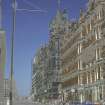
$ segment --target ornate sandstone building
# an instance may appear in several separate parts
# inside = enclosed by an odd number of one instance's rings
[[[88,5],[87,11],[80,10],[80,18],[76,21],[70,21],[67,14],[65,10],[64,11],[58,10],[56,15],[50,23],[49,27],[49,31],[50,37],[47,47],[40,49],[34,59],[32,77],[32,92],[35,99],[43,100],[56,99],[61,95],[65,101],[83,102],[88,101],[94,103],[101,103],[105,98],[105,0],[89,0]]]
[[[78,21],[72,22],[68,22],[67,26],[68,28],[68,30],[61,40],[62,44],[61,49],[62,67],[61,65],[62,70],[61,77],[62,85],[62,89],[66,100],[73,101],[77,101],[82,102],[89,101],[94,103],[98,102],[99,103],[105,100],[105,0],[89,0],[88,5],[87,11],[85,12],[84,13],[82,9],[80,12],[80,17]]]

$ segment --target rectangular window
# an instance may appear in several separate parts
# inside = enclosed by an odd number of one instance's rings
[[[78,69],[81,70],[82,70],[82,61],[80,59],[78,62]]]
[[[101,36],[101,28],[102,27],[98,26],[98,37],[100,40]]]
[[[78,44],[78,54],[82,53],[81,52],[82,47],[81,44]]]
[[[97,68],[98,70],[98,78],[100,81],[100,68],[99,64]]]
[[[101,55],[102,58],[105,58],[105,46],[103,46],[101,50],[102,50]]]
[[[87,75],[87,85],[89,81],[88,80],[88,72]]]
[[[98,17],[99,21],[101,18],[101,12],[99,10]]]
[[[100,48],[97,48],[96,51],[96,60],[97,60],[101,58],[100,53]]]
[[[98,38],[97,28],[95,31],[96,41]]]
[[[100,39],[101,37],[101,28],[102,27],[98,26],[95,31],[96,40]]]
[[[92,21],[90,24],[90,32],[92,29]]]
[[[88,25],[86,25],[86,32],[88,35]]]

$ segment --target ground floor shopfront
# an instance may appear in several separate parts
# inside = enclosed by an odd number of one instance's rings
[[[85,102],[96,103],[100,103],[100,104],[104,102],[105,100],[105,84],[102,84],[93,86],[88,87],[90,86],[86,87],[88,86],[84,87],[86,86],[81,86],[77,88],[72,88],[63,92],[65,93],[64,97],[65,95],[64,99],[67,103],[67,101],[74,102],[81,102],[81,103]]]

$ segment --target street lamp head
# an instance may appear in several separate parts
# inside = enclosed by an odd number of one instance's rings
[[[12,7],[15,11],[18,7],[18,4],[16,0],[13,4],[12,2]]]

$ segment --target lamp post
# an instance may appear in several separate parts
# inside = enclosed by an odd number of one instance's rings
[[[10,97],[9,101],[9,105],[13,105],[12,101],[13,101],[12,87],[13,76],[14,72],[14,38],[16,27],[16,11],[20,11],[31,12],[46,12],[46,11],[39,9],[38,10],[32,9],[21,9],[17,8],[17,4],[16,0],[12,0],[12,27],[11,40],[11,62],[10,75],[10,92],[9,97],[10,95],[9,99]]]
[[[10,105],[12,105],[13,98],[12,93],[12,88],[13,74],[13,69],[14,63],[13,65],[14,61],[14,40],[15,28],[16,24],[15,26],[16,22],[16,0],[12,0],[12,7],[13,5],[12,9],[13,7],[12,12],[12,29],[11,42],[11,65],[10,78]]]

